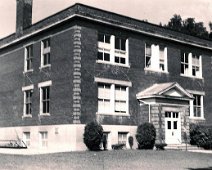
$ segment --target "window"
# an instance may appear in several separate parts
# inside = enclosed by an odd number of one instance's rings
[[[42,44],[42,48],[41,61],[41,67],[48,66],[51,64],[50,61],[50,39],[46,39],[44,40],[43,40],[41,44]]]
[[[32,70],[32,66],[33,54],[33,45],[29,45],[31,46],[27,46],[25,49],[25,59],[24,70],[25,72],[30,71]]]
[[[181,74],[187,76],[198,77],[202,77],[202,71],[201,56],[195,54],[183,52],[181,52]]]
[[[201,95],[193,94],[194,100],[190,102],[190,117],[193,118],[204,118],[204,114],[203,111],[204,113],[203,104],[203,96]]]
[[[111,86],[109,84],[105,84],[99,83],[98,86],[98,110],[99,112],[108,113],[110,112],[110,97],[111,99],[110,95],[111,97],[110,92]]]
[[[166,72],[168,71],[167,66],[167,47],[161,46],[163,45],[152,44],[146,43],[145,48],[145,68],[148,70],[158,71],[162,72]]]
[[[28,148],[30,145],[30,132],[23,132],[23,141]]]
[[[33,93],[34,85],[30,85],[28,86],[22,87],[22,89],[24,97],[23,113],[23,117],[31,117],[32,115],[32,97]]]
[[[189,75],[189,62],[187,61],[189,61],[188,57],[188,53],[181,53],[181,74],[188,75]]]
[[[117,37],[113,36],[115,35],[110,35],[102,33],[98,33],[98,50],[97,61],[100,62],[104,62],[112,64],[121,65],[128,65],[128,40],[123,38]]]
[[[125,144],[126,147],[127,139],[127,133],[125,132],[118,132],[118,144]]]
[[[50,86],[46,86],[48,87],[42,87],[41,90],[41,103],[42,113],[44,114],[48,114],[50,109]]]
[[[193,107],[194,109],[194,117],[201,117],[201,96],[199,95],[194,95]]]
[[[24,92],[24,114],[25,116],[33,114],[32,113],[32,95],[33,91],[31,90],[27,90],[25,91]]]
[[[38,86],[40,89],[40,114],[43,115],[50,115],[50,86],[52,85],[52,81],[45,81],[47,82],[42,82],[38,84]]]
[[[127,103],[127,91],[126,87],[122,86],[120,86],[116,85],[115,88],[115,112],[120,113],[126,113],[127,111],[127,107],[126,109]]]
[[[120,113],[124,114],[128,113],[128,87],[124,86],[116,85],[114,84],[98,83],[98,113],[106,113],[104,114],[111,113]]]
[[[48,132],[40,132],[40,145],[41,147],[46,148],[48,145]]]

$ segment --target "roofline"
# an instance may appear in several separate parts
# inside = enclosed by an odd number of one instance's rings
[[[146,35],[159,38],[168,40],[183,44],[190,45],[196,47],[205,49],[210,50],[212,50],[212,47],[210,47],[203,45],[198,44],[193,42],[189,42],[184,40],[180,40],[176,38],[169,37],[168,35],[162,35],[158,33],[152,33],[144,30],[140,30],[135,28],[133,28],[130,26],[119,25],[118,23],[112,23],[109,21],[105,21],[101,19],[96,19],[92,17],[81,15],[83,14],[77,14],[75,11],[75,14],[69,16],[61,20],[55,22],[51,24],[37,30],[31,33],[24,35],[21,37],[17,38],[12,41],[1,46],[0,49],[2,49],[20,41],[30,37],[45,30],[58,25],[70,19],[77,17],[104,24],[108,25],[113,26],[127,30],[132,31]],[[144,22],[144,21],[132,18],[122,15],[111,12],[96,8],[85,5],[83,4],[77,3],[67,8],[40,21],[32,25],[31,27],[37,24],[42,22],[47,19],[60,14],[61,12],[74,7],[75,6],[80,5],[78,6],[83,6],[91,9],[95,9],[115,15],[127,18],[128,19],[132,19],[135,21],[141,22],[146,24],[153,25],[159,27],[160,26],[149,23]],[[12,34],[7,37],[14,35],[15,34]],[[165,28],[163,27],[161,27],[161,28]]]
[[[136,96],[137,98],[137,100],[149,99],[154,98],[171,99],[176,100],[180,100],[189,101],[193,99],[193,98],[178,97],[171,96],[167,96],[153,95],[148,95],[146,96],[139,96],[141,97]]]

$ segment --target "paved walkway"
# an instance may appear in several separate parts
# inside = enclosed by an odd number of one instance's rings
[[[34,155],[47,154],[52,153],[67,152],[72,152],[71,150],[67,151],[67,150],[62,151],[60,150],[61,151],[56,150],[40,149],[10,149],[0,148],[0,154],[6,154],[21,155]],[[212,150],[194,149],[196,150],[187,150],[190,152],[194,152],[203,153],[212,154]],[[184,151],[186,150],[181,150]]]

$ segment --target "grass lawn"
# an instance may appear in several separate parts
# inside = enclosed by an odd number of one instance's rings
[[[83,152],[76,152],[62,153],[39,155],[26,156],[20,155],[12,155],[0,154],[0,170],[40,170],[44,169],[51,170],[61,170],[65,169],[69,170],[73,169],[80,170],[86,169],[91,170],[120,170],[142,170],[152,170],[150,169],[158,170],[162,169],[173,170],[177,169],[198,170],[196,169],[208,170],[212,169],[212,154],[199,153],[195,153],[183,151],[163,151],[141,150],[121,150],[117,151],[112,151],[90,152],[89,151]]]

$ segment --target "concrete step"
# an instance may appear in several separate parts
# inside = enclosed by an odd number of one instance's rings
[[[187,147],[186,145],[186,144],[170,144],[166,146],[165,149],[170,150],[186,150],[186,147],[188,151],[189,150],[205,150],[194,145],[187,144]]]

